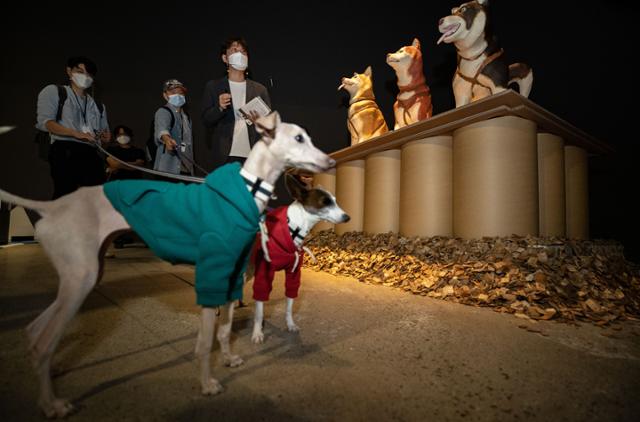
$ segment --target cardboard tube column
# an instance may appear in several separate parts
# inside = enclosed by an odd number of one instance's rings
[[[335,195],[336,191],[336,169],[332,169],[325,173],[318,174],[314,175],[314,186],[319,186]],[[312,231],[315,233],[323,230],[327,230],[334,229],[335,226],[336,225],[325,221],[321,221],[315,225]]]
[[[336,176],[336,200],[341,207],[350,217],[350,221],[346,223],[336,225],[335,230],[338,235],[351,231],[362,231],[363,227],[364,209],[365,160],[354,160],[337,165]]]
[[[452,140],[452,136],[437,136],[407,143],[402,148],[401,185],[400,194],[400,233],[404,236],[419,236],[423,237],[440,236],[451,236],[453,232],[453,208]]]
[[[566,213],[566,237],[574,239],[589,239],[589,234],[588,191],[588,160],[586,150],[575,146],[567,146],[564,148],[565,164]]]
[[[372,154],[366,158],[366,162],[364,222],[364,231],[371,234],[392,232],[397,233],[399,229],[400,174],[401,170],[401,150],[395,149]]]
[[[564,237],[566,228],[565,213],[565,197],[564,140],[558,136],[548,133],[538,133],[538,170],[539,192],[539,236],[549,236]]]
[[[536,123],[516,116],[504,116],[472,124],[456,130],[453,135],[453,223],[454,235],[466,238],[479,238],[486,236],[538,235],[538,186],[537,163],[537,138]]]

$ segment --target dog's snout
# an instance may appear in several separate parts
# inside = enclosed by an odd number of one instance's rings
[[[336,161],[334,159],[330,158],[328,160],[328,164],[329,168],[331,168],[335,167],[336,163]]]
[[[350,221],[350,217],[349,215],[345,213],[342,217],[342,221],[345,222],[345,223]]]
[[[442,18],[439,20],[439,26],[442,26],[444,22],[444,20],[446,19]]]

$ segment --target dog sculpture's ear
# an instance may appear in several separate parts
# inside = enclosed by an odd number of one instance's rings
[[[279,113],[276,111],[274,111],[268,115],[258,118],[255,122],[256,131],[261,135],[263,139],[268,141],[274,139],[275,137],[276,130],[281,121]]]
[[[419,40],[416,38],[415,37],[412,43],[412,46],[420,50],[421,49],[421,45]]]
[[[366,76],[371,77],[372,75],[372,71],[371,66],[369,66],[365,69],[364,73]]]
[[[289,174],[285,174],[285,185],[287,190],[292,197],[297,200],[303,202],[307,195],[309,191],[306,185],[299,180],[296,176]]]

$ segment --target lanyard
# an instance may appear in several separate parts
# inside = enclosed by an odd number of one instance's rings
[[[77,95],[73,89],[71,89],[73,93],[77,103],[80,110],[84,125],[88,124],[87,123],[86,115],[87,111],[87,107],[88,101],[87,94],[85,94],[84,109],[82,109],[82,104],[81,106],[80,101]]]
[[[180,142],[182,145],[182,143],[186,144],[185,139],[186,132],[185,125],[190,123],[188,118],[185,113],[181,110],[182,111],[175,111],[178,116],[180,120],[181,130],[181,137]]]

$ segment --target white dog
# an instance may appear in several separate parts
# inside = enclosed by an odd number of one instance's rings
[[[51,359],[66,327],[101,276],[104,251],[115,235],[133,228],[158,256],[171,261],[196,263],[196,284],[198,303],[202,305],[202,320],[196,346],[196,354],[201,364],[201,382],[203,394],[215,394],[223,390],[220,383],[210,375],[209,363],[217,312],[223,304],[222,319],[217,335],[225,362],[229,367],[243,364],[242,358],[230,353],[229,338],[235,300],[242,291],[242,275],[258,226],[259,216],[265,209],[275,182],[287,166],[299,167],[312,172],[322,172],[334,166],[335,161],[313,146],[308,134],[297,125],[281,123],[278,112],[254,121],[262,139],[254,146],[241,171],[237,164],[225,165],[207,177],[202,184],[179,184],[141,180],[113,182],[100,186],[82,188],[54,201],[33,201],[0,191],[0,199],[35,210],[43,217],[35,225],[36,235],[57,271],[60,279],[58,294],[54,302],[27,327],[30,351],[40,384],[39,405],[48,417],[63,417],[73,410],[71,403],[55,396],[50,373]],[[182,202],[194,196],[201,207],[196,215],[187,220],[167,217],[172,207],[183,210],[193,206]],[[165,249],[160,239],[164,234],[173,236],[180,231],[184,232],[175,238],[182,244],[167,243]],[[211,280],[223,283],[221,288],[231,294],[220,293],[208,285]],[[155,225],[158,214],[163,214],[164,222]],[[190,235],[200,240],[194,243],[187,241]],[[211,228],[214,223],[223,229]]]

